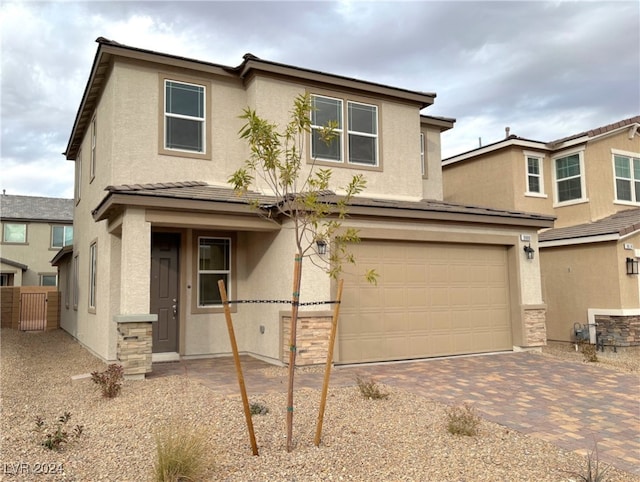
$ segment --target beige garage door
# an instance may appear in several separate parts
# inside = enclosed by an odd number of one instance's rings
[[[349,363],[397,360],[507,350],[512,350],[509,299],[509,289],[506,248],[501,246],[402,242],[392,241],[363,241],[353,249],[360,272],[365,268],[375,268],[380,275],[377,286],[369,284],[360,276],[345,276],[339,325],[337,363]]]

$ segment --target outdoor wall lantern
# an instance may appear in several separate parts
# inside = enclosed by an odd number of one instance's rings
[[[325,240],[319,237],[316,241],[317,251],[319,255],[325,255],[327,250],[327,244]]]
[[[523,249],[525,253],[528,260],[530,260],[534,259],[534,255],[535,251],[530,245],[524,247]]]
[[[637,259],[631,258],[627,257],[629,258],[626,258],[626,274],[629,275],[637,275],[639,272],[639,263]]]

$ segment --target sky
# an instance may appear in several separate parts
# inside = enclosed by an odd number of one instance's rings
[[[124,44],[230,66],[238,66],[247,51],[266,60],[438,95],[433,105],[421,113],[457,119],[453,129],[442,134],[443,159],[503,139],[507,125],[516,136],[547,142],[640,114],[640,1],[508,1],[486,2],[458,1],[338,1],[235,2],[203,1],[16,2],[0,0],[0,46],[1,68],[0,101],[0,187],[6,194],[73,198],[73,163],[63,157],[97,48],[96,39],[101,36]]]

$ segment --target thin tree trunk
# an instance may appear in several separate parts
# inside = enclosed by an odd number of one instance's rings
[[[287,451],[291,453],[292,447],[293,421],[294,399],[293,395],[294,385],[295,364],[297,348],[296,346],[297,332],[296,334],[300,294],[300,290],[302,271],[302,255],[298,252],[295,256],[293,283],[292,304],[290,330],[289,350],[290,348],[289,359],[288,382],[287,417],[286,419],[287,431]]]

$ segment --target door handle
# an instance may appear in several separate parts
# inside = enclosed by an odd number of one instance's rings
[[[172,306],[173,314],[174,318],[177,314],[177,300],[175,299],[173,299],[174,304]]]

